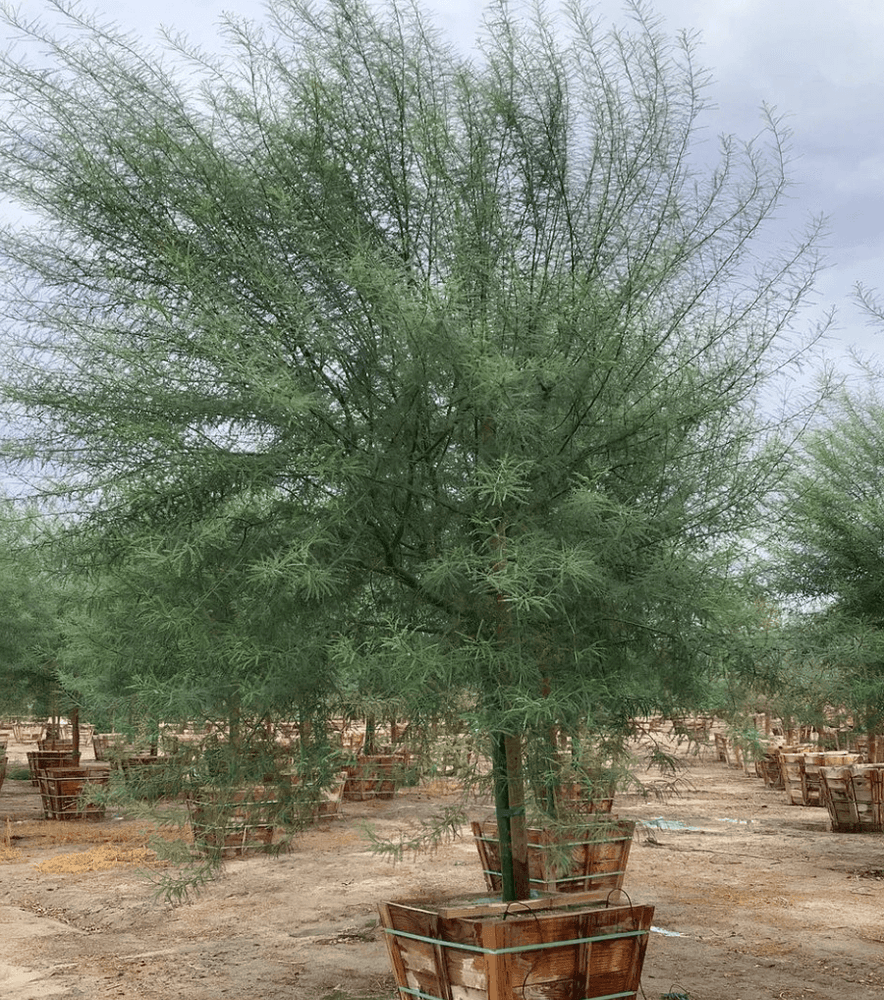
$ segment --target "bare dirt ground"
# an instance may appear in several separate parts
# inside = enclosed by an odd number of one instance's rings
[[[52,842],[42,831],[39,795],[26,781],[7,781],[0,792],[0,845],[5,831],[13,848],[0,850],[0,996],[12,1000],[79,997],[196,1000],[348,1000],[392,1000],[395,993],[375,915],[378,900],[483,890],[478,854],[469,834],[435,852],[393,865],[373,854],[363,832],[367,822],[381,835],[391,835],[430,815],[455,796],[440,785],[403,789],[392,802],[343,803],[342,817],[311,828],[298,838],[291,853],[230,861],[221,877],[188,902],[175,907],[153,900],[153,888],[124,853],[119,867],[87,872],[54,871],[48,861],[77,852],[93,852],[101,841],[128,830],[136,844],[138,821],[110,818],[103,823],[52,824],[68,828],[67,843]],[[685,757],[683,794],[663,801],[620,795],[614,809],[621,817],[639,820],[624,887],[633,901],[657,905],[642,983],[647,1000],[674,993],[698,1000],[879,1000],[884,996],[884,837],[831,833],[825,809],[788,806],[785,793],[766,789],[760,780],[720,764],[711,748]],[[27,746],[10,746],[11,766],[24,761]],[[475,818],[486,818],[489,808],[477,804]]]

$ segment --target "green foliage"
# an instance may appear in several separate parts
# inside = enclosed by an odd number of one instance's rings
[[[803,347],[790,339],[816,267],[814,231],[765,260],[753,245],[786,188],[786,134],[769,114],[756,141],[721,140],[716,166],[704,172],[694,147],[707,99],[689,38],[667,39],[644,4],[632,5],[630,29],[601,32],[578,4],[554,27],[539,9],[525,15],[499,2],[488,8],[477,60],[459,57],[414,7],[274,0],[266,30],[230,18],[223,57],[178,48],[165,65],[71,11],[76,41],[18,20],[24,43],[41,51],[40,69],[8,52],[0,61],[8,112],[0,123],[0,188],[41,216],[46,227],[4,232],[9,333],[15,344],[4,391],[27,421],[18,455],[49,457],[61,474],[56,490],[83,503],[79,556],[96,569],[97,603],[79,623],[66,665],[68,682],[97,702],[135,701],[154,718],[253,715],[296,705],[320,713],[335,704],[390,702],[423,720],[454,714],[494,746],[506,736],[544,743],[550,730],[623,734],[634,715],[658,706],[698,704],[724,659],[741,666],[742,593],[730,577],[784,449],[777,428],[756,420],[754,407]]]
[[[828,408],[826,423],[806,435],[790,482],[781,526],[786,535],[779,555],[787,569],[780,583],[806,599],[832,606],[838,613],[879,628],[884,622],[884,583],[881,572],[884,547],[884,501],[880,489],[884,448],[884,406],[873,391],[865,397],[843,395]]]
[[[805,437],[782,499],[775,570],[771,573],[772,585],[801,611],[788,621],[788,637],[798,663],[794,671],[793,690],[806,692],[800,719],[816,723],[824,714],[824,706],[844,706],[856,715],[859,728],[875,730],[884,720],[884,589],[884,505],[880,490],[881,457],[884,446],[884,406],[870,381],[867,394],[843,394],[829,405],[823,422]]]
[[[270,533],[247,533],[237,512],[226,505],[197,524],[129,530],[125,558],[113,558],[100,568],[89,604],[82,606],[71,622],[62,671],[66,683],[81,692],[91,706],[125,725],[134,701],[152,719],[226,720],[234,713],[281,715],[296,709],[306,713],[327,692],[331,671],[326,669],[328,634],[324,620],[317,622],[315,602],[298,591],[299,583],[292,571],[285,583],[257,579],[268,559],[280,557]],[[259,516],[253,506],[248,516]]]
[[[166,848],[161,847],[159,840],[156,845],[151,845],[158,853],[158,857],[175,862],[180,862],[172,872],[143,872],[144,877],[154,886],[154,898],[172,906],[181,905],[221,877],[223,870],[220,858],[211,858],[183,861],[181,845],[171,845]]]
[[[434,850],[440,846],[452,842],[458,838],[461,829],[467,820],[464,810],[456,806],[445,807],[429,819],[420,821],[406,830],[402,830],[396,838],[379,838],[369,826],[365,831],[368,840],[375,852],[396,862],[402,861],[406,856]]]
[[[73,599],[72,589],[62,574],[57,558],[48,543],[45,524],[34,509],[15,504],[11,499],[0,500],[0,711],[9,714],[47,716],[54,710],[66,711],[68,707],[58,688],[57,661],[63,642],[63,619]]]

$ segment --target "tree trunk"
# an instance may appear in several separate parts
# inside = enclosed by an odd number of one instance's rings
[[[376,754],[376,722],[374,714],[366,717],[365,734],[362,750],[363,755],[369,756]]]
[[[80,751],[80,736],[79,713],[79,707],[75,705],[72,709],[70,714],[72,741],[72,755],[75,761],[79,761]]]
[[[493,740],[492,762],[494,781],[495,810],[499,836],[502,880],[501,901],[506,902],[529,898],[527,825],[526,821],[520,750],[520,741],[517,737],[498,735]]]

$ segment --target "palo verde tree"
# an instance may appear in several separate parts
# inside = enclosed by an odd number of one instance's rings
[[[263,505],[258,497],[239,496],[179,525],[171,522],[159,530],[144,519],[127,521],[124,535],[103,531],[100,562],[82,538],[68,544],[91,581],[90,592],[69,623],[62,673],[68,686],[81,692],[90,708],[122,729],[133,721],[201,720],[236,729],[245,720],[302,714],[306,720],[328,698],[330,671],[322,667],[328,636],[324,621],[317,623],[315,594],[322,592],[322,582],[307,569],[291,586],[281,587],[274,562],[282,545],[293,560],[293,542],[284,528],[261,523]]]
[[[559,21],[503,2],[490,6],[474,60],[454,51],[415,6],[271,0],[264,28],[229,18],[220,57],[175,45],[161,58],[58,1],[68,34],[6,12],[22,43],[3,58],[0,185],[41,220],[3,233],[8,396],[31,420],[21,455],[42,457],[62,472],[56,490],[79,495],[96,554],[138,560],[146,524],[160,554],[235,509],[236,523],[212,558],[238,566],[229,589],[232,616],[254,580],[304,598],[330,674],[366,661],[412,690],[457,693],[471,731],[484,734],[493,765],[502,844],[523,825],[519,765],[555,731],[605,733],[656,704],[689,704],[720,657],[718,636],[733,636],[732,548],[778,469],[778,431],[757,419],[753,406],[798,350],[796,319],[816,267],[813,230],[779,253],[756,241],[786,188],[786,135],[770,115],[749,143],[722,137],[716,152],[698,147],[708,77],[694,65],[691,38],[668,39],[643,3],[628,6],[629,29],[603,31],[578,2]],[[252,677],[273,660],[256,625]],[[507,899],[527,891],[507,876]]]
[[[44,717],[71,709],[59,686],[58,660],[64,644],[64,619],[73,600],[71,589],[62,574],[46,538],[46,525],[33,508],[20,506],[5,497],[0,503],[0,711],[6,714]]]
[[[871,372],[863,392],[844,392],[829,403],[819,424],[802,439],[777,504],[776,545],[773,551],[771,583],[781,601],[794,607],[788,634],[806,672],[814,671],[814,696],[832,707],[844,706],[854,714],[858,727],[875,732],[884,721],[884,497],[880,491],[884,457],[884,404],[876,387],[881,374]],[[877,307],[873,298],[865,301],[874,316]]]

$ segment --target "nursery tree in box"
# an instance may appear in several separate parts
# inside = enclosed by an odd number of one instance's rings
[[[6,13],[21,41],[3,57],[0,187],[37,216],[3,234],[7,336],[15,341],[4,392],[29,418],[20,455],[51,458],[63,491],[80,500],[97,558],[138,561],[147,529],[159,558],[175,559],[183,538],[222,522],[215,559],[233,623],[254,584],[299,598],[327,653],[315,668],[333,670],[365,654],[412,689],[461,693],[472,729],[484,734],[492,757],[501,837],[521,827],[520,761],[551,732],[612,727],[664,697],[687,706],[733,623],[728,573],[737,540],[778,470],[779,428],[756,417],[753,406],[804,347],[794,333],[816,267],[814,226],[796,244],[773,250],[761,237],[786,188],[786,134],[770,116],[749,143],[722,136],[715,155],[695,145],[706,107],[707,74],[696,66],[690,38],[668,39],[644,4],[630,4],[628,29],[602,31],[585,4],[572,5],[559,23],[502,2],[489,7],[475,57],[463,57],[412,5],[271,0],[264,27],[227,19],[220,56],[174,44],[162,57],[63,4],[58,28]],[[252,679],[280,660],[273,601],[249,605]],[[503,883],[507,899],[527,892],[509,873]]]

